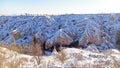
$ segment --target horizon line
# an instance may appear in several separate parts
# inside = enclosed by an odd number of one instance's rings
[[[51,14],[47,13],[49,14],[45,13],[27,13],[15,14],[0,14],[0,16],[16,16],[25,15],[28,16],[26,15],[31,16],[39,16],[52,15],[66,15],[75,14],[75,15],[79,14],[77,15],[82,14],[80,15],[89,14],[119,14],[120,12],[100,12],[96,13],[63,13],[55,14]]]

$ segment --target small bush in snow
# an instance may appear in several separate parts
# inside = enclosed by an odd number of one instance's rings
[[[29,49],[31,50],[29,50],[31,55],[34,56],[35,60],[36,58],[37,64],[40,64],[40,61],[43,54],[41,48],[38,44],[34,45],[31,45]]]
[[[19,66],[25,63],[23,62],[28,62],[23,58],[16,59],[10,60],[8,61],[5,57],[5,55],[0,55],[0,68],[24,68]]]
[[[38,41],[37,43],[37,39],[36,36],[33,36],[33,38],[32,45],[29,46],[29,50],[31,55],[34,56],[35,60],[36,59],[38,65],[39,65],[43,54],[43,50],[39,43]]]
[[[56,53],[56,58],[60,60],[62,63],[66,60],[67,60],[67,58],[65,53],[62,49],[57,55]]]

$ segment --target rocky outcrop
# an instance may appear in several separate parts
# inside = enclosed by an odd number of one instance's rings
[[[17,40],[23,37],[18,30],[13,30],[12,34],[15,40]]]
[[[60,30],[56,32],[54,36],[47,40],[45,48],[47,49],[53,46],[58,45],[70,45],[73,41],[73,39],[64,32],[63,32],[61,28]]]
[[[82,45],[94,43],[96,45],[100,45],[101,44],[103,40],[101,34],[102,36],[102,30],[100,28],[101,26],[93,20],[91,20],[87,19],[86,22],[86,24],[85,29],[83,34],[79,40],[79,45],[81,46]]]

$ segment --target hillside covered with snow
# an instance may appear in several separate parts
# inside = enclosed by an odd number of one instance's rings
[[[108,49],[112,49],[116,48],[116,33],[120,28],[120,14],[80,14],[82,15],[76,14],[70,14],[66,15],[56,15],[36,16],[23,16],[25,15],[17,16],[0,16],[0,43],[4,43],[3,42],[7,45],[9,45],[12,43],[14,38],[17,45],[29,45],[31,44],[33,35],[36,35],[39,40],[43,42],[40,42],[40,44],[44,46],[47,49],[51,48],[52,46],[63,45],[69,46],[69,45],[77,47],[81,47],[86,48],[90,45],[93,44],[99,51],[103,51]]]

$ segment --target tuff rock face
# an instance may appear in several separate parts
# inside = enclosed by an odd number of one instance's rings
[[[54,45],[70,45],[73,41],[73,39],[64,32],[63,32],[61,28],[60,30],[56,32],[54,36],[47,40],[46,45],[46,49],[52,47]]]
[[[80,15],[70,14],[69,15],[65,15],[47,16],[0,16],[0,43],[4,42],[4,43],[8,45],[12,43],[13,36],[15,38],[16,42],[16,44],[20,45],[22,44],[26,45],[30,45],[33,39],[32,38],[34,34],[38,37],[39,40],[44,41],[45,45],[41,44],[47,48],[49,48],[53,46],[62,45],[71,45],[71,43],[79,42],[76,45],[80,47],[83,46],[81,47],[87,48],[89,45],[94,44],[96,48],[100,51],[105,51],[103,50],[111,49],[116,47],[116,33],[120,28],[120,14],[84,14]]]
[[[22,38],[22,36],[19,31],[15,30],[13,30],[12,34],[15,40],[17,40],[21,38]]]
[[[92,20],[86,20],[87,25],[86,23],[85,28],[83,35],[83,37],[82,35],[80,39],[79,40],[79,45],[84,45],[90,43],[94,43],[96,45],[100,45],[103,41],[101,40],[103,40],[101,36],[102,34],[102,29],[100,29],[101,26],[99,24]]]

